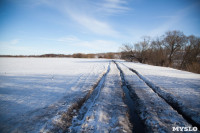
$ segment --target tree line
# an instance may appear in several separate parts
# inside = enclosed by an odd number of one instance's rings
[[[115,52],[117,53],[109,52],[108,53],[104,53],[90,54],[76,53],[71,55],[73,56],[70,57],[77,58],[99,58],[114,59],[118,59],[122,56],[119,56],[122,54]]]
[[[120,59],[121,55],[120,57],[121,53],[117,52],[113,53],[115,52],[109,52],[107,53],[94,53],[96,54],[90,53],[92,54],[76,53],[67,55],[63,54],[51,54],[35,55],[0,55],[0,57],[20,57],[18,58],[27,57],[43,58],[55,58],[53,57],[58,58],[99,58],[114,59]]]
[[[126,60],[129,61],[137,61],[141,63],[145,63],[154,65],[159,66],[164,66],[171,67],[183,70],[192,71],[190,72],[200,73],[200,38],[194,35],[186,36],[183,32],[174,30],[175,31],[169,31],[167,32],[163,35],[159,37],[152,39],[149,37],[144,37],[143,40],[137,43],[131,44],[123,44],[121,48],[120,47],[121,53],[121,58]]]

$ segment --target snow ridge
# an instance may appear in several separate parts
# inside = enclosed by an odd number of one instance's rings
[[[105,76],[108,72],[110,68],[110,62],[107,67],[107,70],[103,73],[95,84],[94,83],[90,89],[89,90],[91,91],[82,92],[82,94],[76,94],[71,98],[75,99],[70,102],[72,103],[69,103],[67,108],[63,111],[61,112],[52,119],[47,123],[45,125],[41,131],[39,132],[71,132],[70,129],[70,127],[73,123],[73,117],[76,116],[79,110],[85,102],[93,93],[94,90],[95,91],[104,79]],[[83,85],[85,86],[81,86],[82,88],[86,88],[90,86],[85,85],[87,86]],[[78,88],[78,86],[74,87],[77,88]],[[86,77],[85,80],[87,79]]]
[[[191,125],[196,126],[200,129],[200,112],[197,112],[197,111],[187,107],[188,106],[184,106],[184,103],[179,100],[174,96],[170,93],[165,91],[166,90],[161,87],[157,85],[151,81],[147,78],[140,74],[140,73],[133,69],[128,67],[122,63],[120,64],[122,64],[128,68],[130,70],[136,74],[141,79],[156,93],[162,98],[171,106],[188,121]]]
[[[105,81],[102,86],[101,90],[97,94],[92,102],[87,102],[86,101],[85,106],[89,106],[82,120],[78,121],[80,122],[77,127],[71,127],[71,132],[89,132],[87,133],[100,132],[127,132],[131,132],[130,126],[131,127],[127,114],[128,110],[127,106],[124,103],[122,98],[123,96],[123,91],[121,87],[121,83],[120,76],[119,72],[115,64],[112,61],[110,68],[110,70],[105,77]],[[79,116],[78,117],[73,120],[77,120]]]
[[[128,85],[132,97],[137,99],[138,107],[138,112],[141,119],[143,120],[146,127],[146,131],[151,132],[172,132],[172,127],[181,126],[187,126],[191,127],[191,126],[188,122],[184,120],[182,116],[177,113],[169,104],[165,102],[166,101],[157,95],[159,94],[156,93],[143,82],[138,76],[133,73],[132,72],[131,74],[129,69],[123,65],[118,63],[119,67],[121,70],[124,76],[125,81],[127,82],[127,87]]]
[[[80,109],[78,114],[75,116],[74,117],[72,121],[72,125],[69,127],[69,131],[71,132],[75,132],[79,131],[81,127],[80,127],[82,123],[86,120],[86,117],[89,111],[89,109],[90,111],[95,102],[98,97],[99,97],[100,93],[105,81],[105,77],[106,77],[110,70],[110,63],[109,61],[109,65],[107,69],[106,73],[104,73],[104,74],[100,80],[97,84],[94,90],[91,94],[87,100]]]

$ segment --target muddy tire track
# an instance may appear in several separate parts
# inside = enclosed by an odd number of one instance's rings
[[[121,81],[122,83],[122,87],[124,94],[124,101],[127,106],[128,106],[129,110],[129,119],[132,125],[132,132],[136,132],[143,133],[145,132],[144,128],[145,129],[144,125],[139,117],[137,110],[137,105],[138,107],[137,102],[135,97],[135,99],[131,98],[131,96],[127,85],[122,71],[117,63],[114,60],[114,64],[115,63],[117,67],[120,72]]]
[[[120,63],[126,67],[131,71],[137,75],[142,81],[143,79],[143,82],[151,88],[154,92],[158,94],[158,96],[165,100],[165,102],[166,102],[175,110],[189,123],[194,127],[194,126],[199,128],[197,129],[200,129],[199,113],[194,111],[191,109],[184,106],[182,102],[176,99],[176,97],[171,94],[172,93],[167,92],[161,87],[155,84],[151,81],[149,80],[137,71],[131,68],[120,62]],[[189,112],[191,113],[188,113]]]
[[[127,86],[131,94],[130,94],[132,98],[136,100],[138,113],[145,126],[145,131],[148,132],[162,132],[160,131],[168,132],[172,132],[172,127],[177,126],[187,126],[191,127],[191,125],[175,110],[162,98],[156,93],[142,80],[135,74],[131,74],[131,73],[130,69],[123,65],[124,64],[117,63],[119,66],[119,70],[120,68],[127,84]]]

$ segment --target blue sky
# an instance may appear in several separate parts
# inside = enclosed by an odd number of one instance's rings
[[[2,55],[6,54],[13,55],[35,55],[51,53],[59,54],[86,53],[113,52],[119,51],[119,47],[124,43],[131,43],[140,41],[143,36],[150,36],[153,38],[162,35],[167,31],[172,30],[178,30],[182,31],[187,35],[192,35],[200,36],[200,0],[0,0],[0,54]]]

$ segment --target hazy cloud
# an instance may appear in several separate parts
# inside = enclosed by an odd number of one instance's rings
[[[89,0],[84,1],[80,0],[68,1],[64,1],[62,0],[58,2],[54,0],[44,0],[37,5],[42,4],[43,4],[55,9],[66,15],[66,18],[69,17],[78,24],[83,27],[86,28],[87,31],[94,33],[98,35],[108,36],[115,37],[119,37],[120,35],[120,33],[111,26],[112,25],[108,23],[110,22],[106,22],[105,19],[103,20],[98,17],[98,12],[102,14],[105,13],[114,13],[123,12],[129,9],[124,5],[128,3],[127,2],[123,0],[107,0],[99,1],[98,4],[93,4],[95,3]]]
[[[14,45],[19,43],[20,39],[13,39],[15,40],[5,41],[0,42],[0,45]]]
[[[74,20],[78,23],[86,28],[90,31],[94,33],[99,35],[110,36],[115,37],[119,36],[119,33],[115,30],[107,23],[103,21],[98,20],[92,17],[81,14],[71,13],[73,12],[68,12],[69,14],[73,19]]]
[[[100,5],[99,9],[104,12],[107,13],[109,13],[111,15],[115,14],[122,13],[126,12],[130,10],[127,5],[129,3],[125,0],[104,0],[103,2],[99,3],[99,7]]]
[[[75,42],[80,40],[76,37],[74,36],[69,36],[67,37],[63,37],[56,39],[56,41],[61,42]]]
[[[118,44],[116,42],[107,40],[94,40],[90,41],[80,40],[82,41],[73,44],[73,46],[78,47],[84,47],[85,51],[82,52],[87,52],[87,53],[92,50],[98,53],[99,52],[110,52],[114,51],[113,52],[117,50],[118,48]]]

